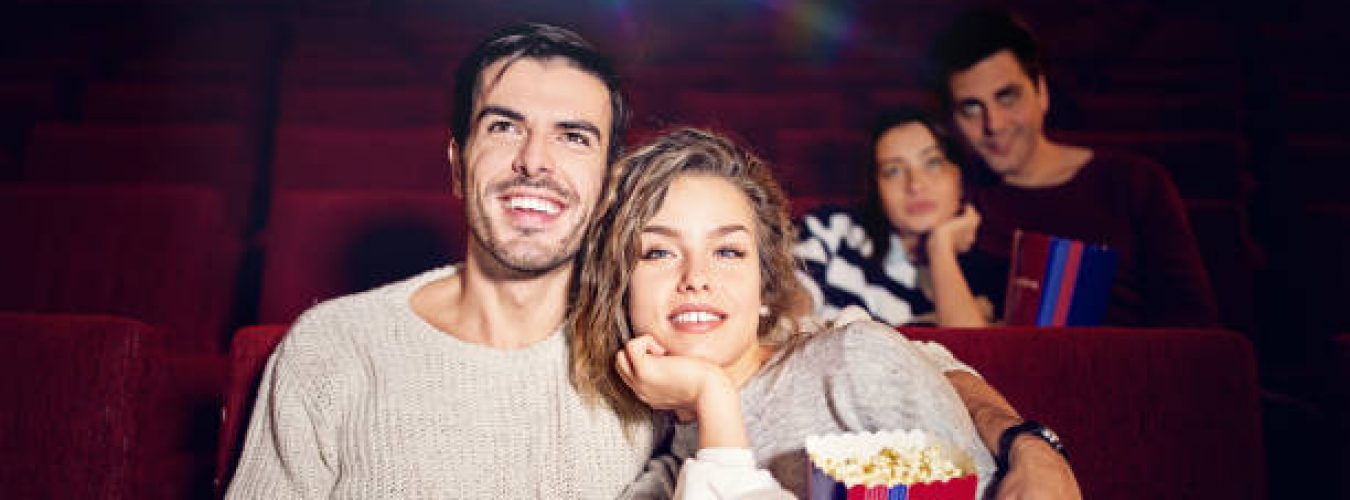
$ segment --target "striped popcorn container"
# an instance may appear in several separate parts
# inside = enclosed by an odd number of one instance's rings
[[[1105,246],[1087,244],[1082,241],[1019,230],[1014,235],[1006,299],[1004,319],[1008,326],[1097,326],[1102,324],[1118,260],[1118,252]]]
[[[850,433],[808,437],[806,441],[809,499],[816,500],[971,500],[977,495],[978,479],[972,459],[948,443],[932,437],[920,430]]]

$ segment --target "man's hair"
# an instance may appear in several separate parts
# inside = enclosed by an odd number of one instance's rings
[[[560,27],[536,23],[523,23],[505,27],[495,32],[474,49],[460,64],[455,77],[452,118],[452,131],[458,148],[466,145],[472,130],[472,115],[476,98],[483,85],[484,70],[499,61],[507,60],[507,67],[522,58],[541,61],[558,58],[565,60],[578,69],[603,81],[609,92],[612,119],[606,163],[613,163],[620,154],[629,111],[620,90],[620,80],[611,62],[578,34]],[[488,78],[499,78],[500,74]]]
[[[621,159],[600,216],[594,221],[584,248],[578,253],[581,264],[576,275],[575,302],[569,325],[573,384],[588,401],[607,403],[628,427],[652,418],[652,411],[625,385],[614,366],[616,355],[634,335],[628,317],[628,296],[632,271],[640,258],[639,238],[643,229],[663,206],[670,185],[682,176],[706,176],[726,180],[745,196],[755,217],[756,245],[760,261],[761,297],[767,311],[761,315],[757,333],[762,342],[780,342],[797,330],[793,322],[794,309],[802,293],[795,274],[796,262],[792,252],[796,232],[789,213],[787,198],[774,177],[770,166],[730,139],[704,130],[685,128],[666,133]]]
[[[930,86],[936,91],[945,108],[951,106],[950,79],[953,74],[967,69],[1002,50],[1010,50],[1024,72],[1034,84],[1043,74],[1043,63],[1041,49],[1031,29],[1022,18],[1005,9],[986,7],[967,11],[960,15],[937,36],[928,54],[928,77]]]

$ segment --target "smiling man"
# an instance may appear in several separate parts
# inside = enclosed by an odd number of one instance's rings
[[[1010,254],[1014,230],[1022,229],[1111,246],[1121,254],[1106,314],[1106,323],[1127,326],[1214,326],[1218,316],[1209,283],[1179,195],[1164,168],[1149,160],[1121,151],[1095,150],[1054,141],[1045,134],[1045,118],[1051,104],[1039,48],[1029,28],[1012,14],[998,9],[977,9],[958,17],[937,39],[930,54],[933,83],[960,134],[997,179],[971,188],[971,200],[984,216],[975,244],[981,251],[1006,259]]]
[[[266,369],[230,498],[615,498],[639,476],[653,449],[650,432],[627,435],[614,413],[587,407],[568,383],[566,342],[560,327],[566,311],[573,259],[615,155],[626,112],[611,66],[575,33],[546,25],[518,25],[496,33],[469,55],[456,78],[454,137],[449,152],[456,194],[465,200],[471,234],[466,261],[373,290],[329,301],[308,310],[285,337]]]

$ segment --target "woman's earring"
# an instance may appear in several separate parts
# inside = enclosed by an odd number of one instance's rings
[[[766,305],[762,305],[759,310],[759,314],[761,317],[765,317],[769,316],[770,312],[770,308]]]

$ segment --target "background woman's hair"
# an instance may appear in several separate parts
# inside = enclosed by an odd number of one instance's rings
[[[621,159],[613,174],[608,192],[581,251],[575,279],[573,309],[569,325],[573,385],[588,401],[609,403],[624,423],[630,426],[651,419],[654,413],[624,384],[615,367],[615,356],[633,334],[627,311],[630,276],[639,258],[639,238],[641,231],[662,206],[669,187],[680,175],[708,176],[727,180],[745,195],[756,218],[755,236],[760,262],[763,301],[770,313],[760,319],[758,335],[763,339],[782,331],[794,331],[793,308],[801,293],[795,273],[797,267],[792,252],[796,231],[789,214],[787,199],[767,164],[734,142],[715,133],[686,127],[665,134]]]

